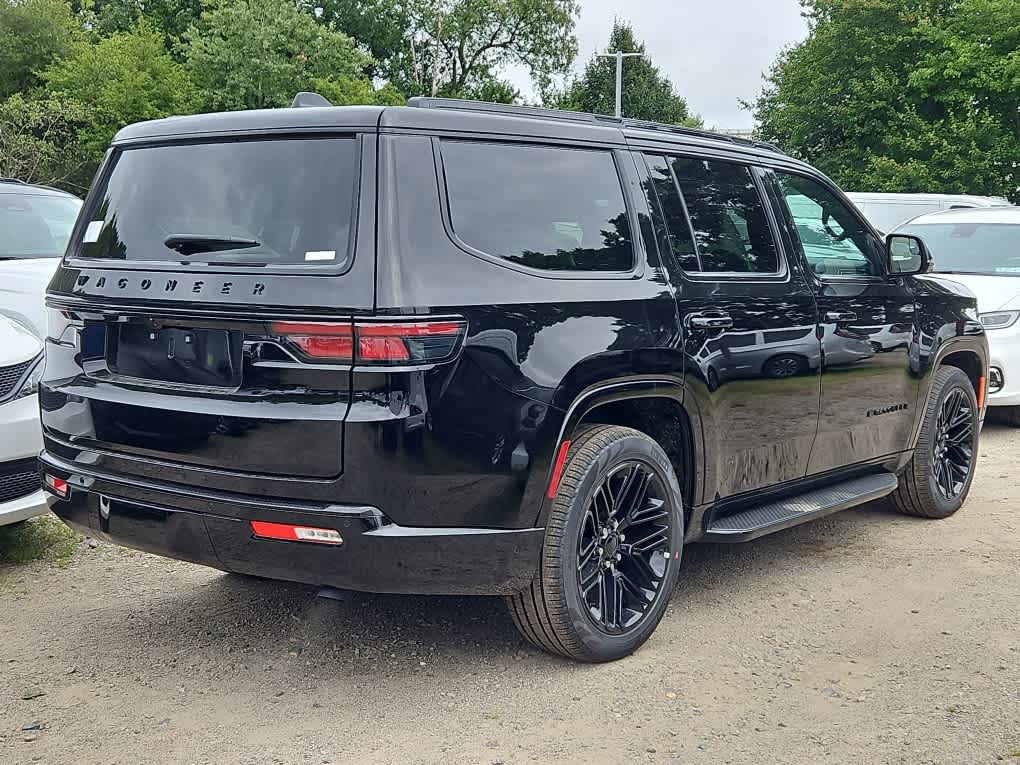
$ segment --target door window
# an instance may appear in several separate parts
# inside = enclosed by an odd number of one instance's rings
[[[683,202],[673,177],[668,160],[662,156],[646,155],[652,186],[663,216],[671,249],[679,264],[681,269],[687,272],[696,272],[701,270],[694,239]],[[655,200],[649,200],[653,208]]]
[[[874,253],[876,240],[856,215],[828,189],[816,181],[797,175],[777,173],[779,183],[806,259],[811,269],[820,276],[876,276],[880,273]]]
[[[693,231],[702,270],[706,272],[777,274],[780,270],[778,251],[770,229],[762,200],[749,167],[732,163],[679,157],[672,160],[672,167]]]

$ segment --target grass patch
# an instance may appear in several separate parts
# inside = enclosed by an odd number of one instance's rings
[[[0,564],[9,565],[21,565],[37,560],[53,562],[61,566],[67,566],[81,538],[79,534],[51,516],[42,516],[9,526],[0,526]]]

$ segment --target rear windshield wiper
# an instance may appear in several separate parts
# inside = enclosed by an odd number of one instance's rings
[[[218,252],[259,247],[261,243],[257,240],[225,236],[214,236],[195,234],[176,234],[167,237],[164,241],[165,246],[184,255],[191,255],[199,253]]]

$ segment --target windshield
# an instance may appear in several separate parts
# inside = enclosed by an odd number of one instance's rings
[[[0,193],[0,260],[28,258],[50,258],[63,256],[82,202],[77,198],[27,193]]]
[[[359,163],[354,138],[329,137],[306,139],[268,139],[168,145],[124,150],[117,158],[75,255],[86,258],[255,266],[275,265],[346,266]]]
[[[936,272],[960,272],[999,275],[1020,275],[1020,221],[1016,224],[972,223],[917,224],[904,226],[896,233],[907,233],[922,237],[931,252]]]

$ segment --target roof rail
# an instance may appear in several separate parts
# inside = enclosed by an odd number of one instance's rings
[[[330,101],[318,93],[310,92],[298,92],[292,103],[292,108],[323,107],[332,107],[333,105]]]
[[[723,141],[738,145],[751,146],[783,154],[782,150],[772,144],[762,141],[742,138],[708,130],[671,125],[650,121],[571,111],[458,99],[429,97],[415,97],[408,100],[407,105],[411,107],[447,109],[491,113],[512,116],[593,124],[600,124],[622,128],[639,129],[700,137]]]
[[[29,185],[28,183],[20,179],[11,177],[0,177],[0,182],[5,183],[12,184],[25,185]]]

